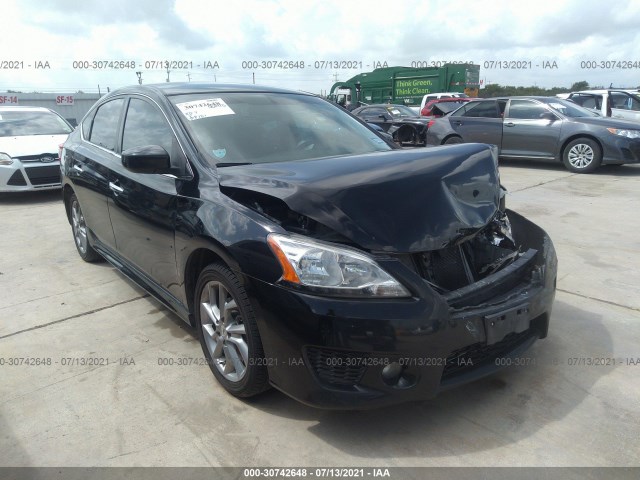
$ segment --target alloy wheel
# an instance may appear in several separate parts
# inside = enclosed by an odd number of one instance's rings
[[[75,200],[72,205],[72,227],[73,231],[74,239],[79,250],[84,255],[87,251],[87,233],[85,220],[77,200]]]
[[[591,164],[594,158],[595,154],[592,147],[586,144],[580,143],[575,145],[569,150],[568,155],[568,160],[571,165],[577,169],[581,169],[585,168]]]
[[[249,348],[247,342],[245,325],[239,308],[236,301],[223,283],[216,281],[209,281],[203,288],[200,301],[200,319],[205,343],[214,365],[224,378],[232,382],[238,382],[244,377],[249,361]]]

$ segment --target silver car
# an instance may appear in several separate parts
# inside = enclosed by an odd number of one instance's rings
[[[51,189],[61,188],[60,173],[59,147],[73,130],[72,126],[62,117],[50,109],[39,107],[13,106],[11,107],[0,107],[0,192],[8,192]]]

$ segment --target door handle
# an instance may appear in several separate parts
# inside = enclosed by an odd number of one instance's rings
[[[81,168],[78,164],[75,164],[71,167],[75,170],[81,173],[83,172],[82,166]]]
[[[458,126],[464,125],[463,124],[463,122],[461,121],[454,121],[453,123]]]
[[[513,127],[516,125],[512,122],[509,122],[504,124],[506,127]]]
[[[109,188],[113,191],[117,193],[123,193],[124,191],[125,190],[121,187],[112,182],[109,182]]]

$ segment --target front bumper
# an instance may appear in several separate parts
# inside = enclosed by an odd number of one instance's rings
[[[515,239],[524,249],[538,250],[525,280],[510,284],[508,291],[498,291],[487,301],[477,304],[460,306],[460,300],[444,299],[419,278],[406,274],[403,279],[417,294],[409,299],[362,300],[329,298],[309,295],[253,279],[246,279],[254,299],[270,380],[275,387],[302,402],[316,407],[342,409],[375,407],[429,398],[448,388],[485,376],[507,364],[505,358],[519,355],[537,339],[546,337],[555,290],[557,262],[553,245],[544,231],[519,215],[509,212]],[[487,276],[480,288],[492,288],[492,278]]]
[[[13,165],[0,165],[0,192],[16,192],[57,189],[61,189],[61,178],[60,165],[59,161],[48,163],[40,163],[32,162],[24,163],[14,159]]]
[[[632,139],[610,135],[607,142],[603,144],[603,164],[629,164],[640,163],[640,139]]]

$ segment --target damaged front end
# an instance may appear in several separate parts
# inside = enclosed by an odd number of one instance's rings
[[[317,164],[240,168],[225,173],[220,182],[221,192],[282,228],[275,236],[302,240],[297,251],[288,256],[292,268],[288,273],[286,263],[270,243],[283,268],[283,276],[270,286],[264,285],[264,299],[281,295],[292,308],[269,312],[262,327],[278,338],[298,329],[301,322],[314,332],[272,352],[265,345],[265,353],[279,358],[304,353],[305,365],[315,380],[291,382],[276,370],[270,372],[274,385],[307,404],[329,406],[394,403],[387,395],[398,395],[405,400],[425,398],[451,386],[484,376],[507,364],[496,360],[524,352],[536,339],[546,337],[555,288],[557,261],[552,242],[542,229],[504,206],[505,191],[500,185],[494,148],[482,145],[465,145],[422,152],[393,152],[388,155],[370,156],[364,162],[353,158],[324,160],[323,170]],[[354,289],[320,289],[295,283],[295,274],[311,265],[320,278],[365,272],[379,288],[357,296]],[[347,258],[365,256],[370,264]]]
[[[452,291],[472,284],[494,273],[518,259],[522,254],[519,247],[515,245],[512,235],[510,223],[506,213],[499,211],[487,226],[472,237],[439,250],[417,253],[410,256],[413,268],[436,289],[441,293]]]

